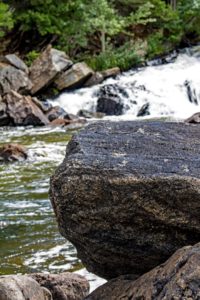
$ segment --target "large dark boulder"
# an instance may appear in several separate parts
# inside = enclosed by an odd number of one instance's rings
[[[150,300],[167,300],[178,299],[187,300],[200,299],[200,287],[199,289],[200,281],[200,243],[192,247],[188,246],[177,251],[168,261],[145,274],[135,281],[133,280],[131,275],[125,275],[111,281],[100,287],[84,300],[121,300],[119,299],[128,300],[137,300],[141,299]]]
[[[133,274],[135,278],[150,270],[167,259],[180,247],[190,244],[194,244],[200,240],[200,149],[199,126],[182,123],[148,122],[99,122],[90,125],[73,137],[67,148],[66,156],[63,162],[58,168],[51,180],[51,199],[61,233],[77,247],[78,255],[89,270],[107,279],[113,278],[123,274]]]

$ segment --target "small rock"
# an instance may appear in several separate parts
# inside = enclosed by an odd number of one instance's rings
[[[200,112],[194,114],[183,122],[188,123],[199,124],[200,122]]]
[[[139,110],[137,114],[137,117],[141,117],[145,116],[150,115],[149,108],[150,108],[150,104],[149,103],[145,103]]]
[[[52,296],[48,290],[41,287],[40,286],[35,280],[26,276],[18,275],[10,275],[8,276],[0,276],[0,300],[52,300]]]
[[[78,112],[78,116],[86,118],[102,118],[106,115],[105,113],[97,112],[91,112],[83,109]]]
[[[28,155],[27,156],[27,151],[25,147],[21,145],[17,144],[6,144],[8,145],[1,146],[0,149],[0,161],[6,162],[19,161],[27,159]]]
[[[94,73],[87,81],[86,81],[84,85],[85,87],[89,87],[102,83],[104,79],[104,76],[99,72]]]
[[[94,73],[92,69],[88,67],[86,63],[82,62],[83,63],[79,63],[75,64],[68,70],[63,73],[56,79],[55,84],[56,88],[60,91],[67,89],[79,88],[84,85],[84,84],[93,74]]]
[[[58,74],[72,66],[72,62],[65,53],[56,49],[53,49],[50,44],[47,48],[32,64],[30,70],[30,78],[33,84],[33,86],[30,93],[34,94],[38,92],[42,89],[50,85]]]
[[[61,117],[64,117],[66,115],[66,111],[62,108],[59,106],[55,106],[51,108],[50,111],[49,110],[46,114],[46,116],[51,123],[52,121],[57,119]]]
[[[60,118],[56,119],[55,119],[48,124],[51,126],[59,126],[63,127],[68,125],[71,124],[72,121],[64,119],[58,119]]]
[[[110,78],[111,77],[115,77],[120,74],[121,71],[119,67],[113,67],[115,68],[111,68],[103,71],[101,73],[104,79]]]
[[[47,288],[51,293],[53,297],[53,300],[81,300],[88,295],[89,291],[89,282],[83,277],[79,275],[71,273],[53,274],[43,274],[38,273],[34,274],[30,274],[29,276],[38,282],[40,286]]]
[[[171,258],[161,265],[155,268],[134,281],[134,277],[130,275],[121,276],[112,280],[100,287],[84,300],[111,300],[128,299],[135,300],[142,299],[149,300],[153,299],[158,300],[168,300],[175,299],[179,300],[200,299],[200,291],[199,287],[200,277],[200,243],[193,246],[187,246],[177,251]]]

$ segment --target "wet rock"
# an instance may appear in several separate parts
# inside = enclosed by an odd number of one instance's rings
[[[195,104],[198,105],[198,99],[195,88],[193,87],[191,82],[187,80],[184,82],[184,86],[186,87],[188,98],[190,102]]]
[[[48,46],[46,50],[35,60],[31,66],[30,71],[30,78],[33,84],[33,86],[30,93],[34,94],[38,92],[42,89],[50,85],[58,74],[72,66],[72,62],[64,52],[54,49],[50,46]]]
[[[64,119],[69,120],[75,121],[79,120],[79,117],[76,115],[68,113],[67,112],[64,116]]]
[[[185,120],[185,123],[191,123],[196,124],[200,123],[200,112],[193,114],[192,116]]]
[[[123,98],[127,98],[129,96],[128,95],[124,89],[115,84],[110,84],[108,85],[102,86],[98,94],[97,107],[97,112],[105,113],[107,115],[121,115],[123,114],[124,104]]]
[[[79,275],[71,273],[53,274],[41,274],[38,273],[34,274],[30,274],[29,276],[33,278],[35,280],[40,284],[40,286],[47,288],[51,293],[53,297],[53,300],[81,300],[88,295],[89,291],[89,282],[83,277]]]
[[[83,109],[78,112],[78,116],[86,118],[103,118],[105,115],[105,113],[97,112],[93,112],[86,110]]]
[[[61,91],[65,89],[68,89],[79,88],[84,85],[85,82],[91,77],[93,73],[92,69],[88,67],[86,63],[82,62],[83,63],[78,63],[73,65],[70,69],[61,74],[55,82],[55,85],[58,90]]]
[[[20,70],[21,70],[27,74],[29,73],[28,67],[26,65],[19,57],[14,54],[9,54],[7,55],[3,58],[4,62],[5,62]]]
[[[24,93],[28,93],[32,87],[32,84],[28,77],[28,75],[24,72],[12,66],[0,63],[0,94],[3,95],[10,92],[11,90],[24,94]]]
[[[52,106],[50,102],[46,101],[42,101],[35,97],[32,97],[32,101],[42,110],[42,112],[46,113],[50,111],[52,108]]]
[[[59,119],[60,118],[56,119],[55,119],[48,124],[51,126],[59,126],[63,127],[69,125],[72,121],[61,118]]]
[[[104,76],[99,72],[94,73],[87,81],[86,81],[84,85],[85,87],[89,87],[102,83],[104,79]]]
[[[116,67],[113,68],[112,68],[102,71],[101,73],[104,79],[110,78],[111,77],[115,77],[120,74],[121,71],[120,68]]]
[[[1,146],[0,149],[0,163],[1,161],[6,162],[19,161],[24,160],[28,158],[27,151],[25,147],[21,145],[17,144],[6,144],[8,145]]]
[[[7,113],[7,107],[6,105],[3,101],[0,95],[0,126],[3,126],[10,125],[11,121],[11,120]]]
[[[150,115],[150,110],[149,112],[150,104],[149,103],[145,103],[139,110],[137,114],[137,117],[141,117],[145,116]]]
[[[49,122],[47,118],[37,105],[33,102],[31,97],[29,96],[23,96],[13,91],[10,92],[10,93],[4,96],[3,100],[4,102],[7,106],[7,113],[12,120],[15,126],[16,125],[21,126],[25,126],[29,125],[38,126],[47,125]]]
[[[185,247],[179,250],[167,261],[163,264],[157,267],[148,273],[145,274],[135,281],[133,279],[131,275],[125,275],[111,281],[100,287],[84,300],[97,300],[101,299],[106,300],[112,300],[127,299],[135,300],[142,299],[149,300],[153,299],[160,300],[165,300],[178,299],[187,300],[200,299],[200,291],[199,287],[200,277],[200,244],[196,244],[198,245]]]
[[[40,286],[35,280],[26,276],[16,275],[10,275],[8,276],[1,276],[0,279],[0,300],[53,300],[49,291],[41,287]]]
[[[62,108],[59,106],[55,106],[51,108],[50,111],[49,110],[46,114],[46,116],[50,122],[66,115],[66,111]]]
[[[135,278],[150,270],[167,259],[180,247],[198,242],[200,238],[200,148],[199,129],[198,125],[189,126],[183,123],[153,122],[127,122],[99,122],[95,124],[91,124],[74,136],[68,145],[65,159],[51,178],[50,196],[61,234],[76,246],[79,257],[88,270],[104,278],[109,279],[125,274],[133,274]]]

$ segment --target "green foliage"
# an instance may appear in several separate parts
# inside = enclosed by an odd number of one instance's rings
[[[95,69],[99,70],[115,66],[125,69],[132,66],[138,59],[132,42],[140,39],[148,41],[148,48],[147,59],[161,54],[168,51],[177,46],[188,36],[195,35],[196,40],[200,39],[200,0],[104,0],[15,0],[0,1],[0,37],[8,29],[12,28],[12,15],[16,27],[21,33],[28,32],[33,32],[42,39],[52,40],[56,41],[54,45],[58,48],[67,52],[75,61],[78,57],[81,61],[86,55],[95,56],[90,59],[90,63]],[[27,61],[29,65],[37,55],[36,51],[31,51],[27,56]]]
[[[8,30],[12,28],[13,27],[13,23],[12,14],[10,10],[8,5],[3,3],[4,2],[0,1],[0,37],[3,37],[5,34],[6,30]]]
[[[26,63],[28,67],[30,67],[32,63],[35,59],[37,59],[40,54],[40,53],[34,50],[30,51],[30,52],[26,54],[25,60],[25,64]]]
[[[117,49],[112,49],[114,48],[107,49],[107,51],[91,58],[87,60],[87,62],[91,68],[92,68],[97,71],[100,71],[114,67],[118,67],[122,70],[124,71],[129,69],[137,64],[141,62],[141,60],[137,54],[135,50],[132,42],[130,42]]]

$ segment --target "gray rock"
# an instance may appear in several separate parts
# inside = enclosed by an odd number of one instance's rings
[[[32,94],[36,94],[38,92],[42,89],[45,88],[50,85],[58,74],[72,66],[72,62],[64,52],[54,49],[50,46],[32,63],[30,70],[30,78],[33,84],[31,91]]]
[[[32,87],[32,84],[28,77],[28,75],[24,72],[20,70],[15,68],[15,67],[3,64],[0,64],[0,94],[2,95],[8,93],[12,90],[23,94],[24,93],[28,93]]]
[[[185,123],[195,124],[199,124],[200,122],[200,112],[193,114],[192,116],[185,120]]]
[[[26,276],[18,275],[12,275],[8,276],[1,276],[0,279],[0,300],[52,300],[51,294],[45,288],[45,290],[34,280],[33,279]]]
[[[29,73],[28,67],[26,65],[19,57],[14,54],[9,54],[4,57],[5,61],[6,62],[10,64],[16,68],[21,70],[27,74]]]
[[[53,274],[47,274],[37,273],[35,274],[30,274],[29,276],[35,280],[40,284],[40,286],[47,288],[51,293],[53,297],[53,300],[81,300],[88,295],[89,291],[89,282],[83,277],[79,275],[71,273]]]
[[[52,106],[50,102],[46,101],[42,101],[35,97],[32,97],[32,101],[45,113],[49,112],[52,108]]]
[[[69,89],[78,88],[84,85],[84,84],[93,74],[93,73],[92,69],[87,66],[86,63],[82,62],[83,63],[78,63],[73,65],[72,68],[71,68],[63,73],[56,79],[55,84],[56,88],[60,91],[64,90],[65,89]]]
[[[187,246],[177,251],[168,261],[142,276],[135,281],[133,279],[131,275],[126,275],[112,280],[100,287],[84,300],[117,300],[121,299],[126,300],[136,300],[140,299],[151,300],[153,299],[158,300],[170,300],[174,299],[187,300],[196,300],[200,299],[200,291],[199,287],[200,277],[200,243],[194,246]]]
[[[55,106],[51,108],[46,114],[46,116],[50,122],[61,117],[62,117],[65,118],[63,117],[67,114],[66,112],[62,107],[58,106]]]
[[[73,137],[67,148],[66,157],[51,179],[50,197],[54,209],[61,234],[73,243],[77,248],[78,256],[90,271],[102,277],[109,279],[125,274],[133,274],[135,278],[150,270],[167,259],[180,247],[198,242],[200,238],[200,151],[199,126],[181,123],[155,122],[135,122],[99,122],[95,124],[91,124]]]
[[[18,92],[11,91],[10,93],[4,96],[3,100],[7,107],[7,113],[15,125],[21,126],[25,126],[29,125],[38,126],[47,125],[49,122],[47,118],[37,105],[33,102],[31,97],[29,96],[23,96],[17,93]]]

